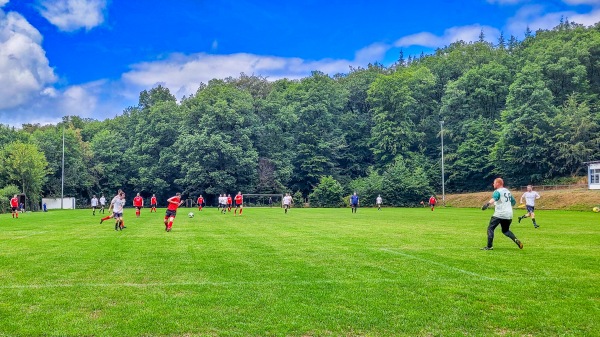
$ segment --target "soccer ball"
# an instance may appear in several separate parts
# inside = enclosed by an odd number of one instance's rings
[[[191,218],[195,217],[194,216],[194,214],[195,213],[192,212],[188,213],[188,217]]]
[[[598,207],[593,207],[592,211],[597,213],[600,212],[600,208]]]

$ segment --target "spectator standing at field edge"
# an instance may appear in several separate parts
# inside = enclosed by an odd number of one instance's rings
[[[503,179],[497,178],[492,182],[495,189],[490,200],[482,206],[482,210],[486,210],[490,206],[495,205],[495,211],[492,217],[491,217],[487,232],[488,237],[487,242],[487,246],[483,247],[482,250],[493,250],[494,229],[500,224],[504,235],[510,238],[522,250],[523,245],[510,230],[513,214],[512,206],[516,205],[516,201],[508,189],[505,188],[503,184]]]

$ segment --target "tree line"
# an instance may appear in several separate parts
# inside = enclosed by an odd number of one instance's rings
[[[427,196],[441,191],[441,124],[443,120],[445,187],[448,192],[476,191],[488,188],[493,177],[502,176],[509,185],[537,184],[568,180],[584,174],[586,161],[599,159],[600,24],[588,27],[567,21],[550,30],[528,31],[522,41],[501,35],[496,43],[485,42],[483,32],[478,42],[459,41],[429,54],[405,59],[402,53],[394,65],[371,64],[364,68],[351,68],[348,73],[331,76],[317,72],[298,80],[283,79],[272,81],[260,76],[242,74],[236,78],[214,79],[200,86],[195,94],[177,101],[167,88],[160,86],[140,92],[138,105],[126,108],[121,115],[102,121],[67,115],[58,125],[24,124],[21,129],[0,126],[0,194],[6,196],[23,191],[33,203],[38,203],[41,196],[56,197],[61,195],[63,131],[65,148],[64,194],[85,202],[94,194],[112,195],[119,187],[131,195],[138,192],[147,197],[154,193],[162,200],[179,191],[192,198],[204,193],[209,199],[221,193],[293,193],[297,197],[308,198],[314,206],[329,206],[344,202],[341,197],[357,190],[363,200],[374,200],[379,193],[390,205],[413,205]]]

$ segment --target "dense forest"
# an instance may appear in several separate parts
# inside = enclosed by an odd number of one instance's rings
[[[161,201],[178,191],[191,198],[203,193],[211,204],[213,196],[220,193],[290,193],[310,199],[311,206],[333,205],[353,191],[358,191],[363,201],[374,200],[379,193],[389,205],[411,205],[431,194],[441,192],[441,141],[443,120],[445,192],[489,190],[492,177],[503,176],[510,186],[549,183],[583,175],[586,161],[600,159],[599,105],[600,97],[600,23],[588,28],[566,21],[551,30],[527,31],[523,40],[501,36],[496,43],[486,42],[483,32],[478,42],[456,42],[427,55],[400,57],[394,65],[372,64],[365,68],[351,68],[348,73],[331,76],[317,72],[299,80],[271,80],[259,76],[242,74],[237,78],[216,79],[200,85],[195,95],[178,100],[164,87],[160,86],[140,92],[138,105],[126,109],[115,118],[99,121],[66,115],[58,125],[24,125],[21,129],[0,126],[0,192],[4,197],[23,191],[34,205],[42,197],[59,197],[61,193],[63,131],[65,148],[64,195],[76,197],[82,205],[94,194],[112,195],[120,187],[130,196],[138,192],[147,197],[154,193]]]

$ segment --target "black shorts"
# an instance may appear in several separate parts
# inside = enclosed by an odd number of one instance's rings
[[[241,208],[242,206],[242,204],[236,204],[235,207],[237,208]]]
[[[503,219],[495,217],[491,217],[490,222],[488,228],[488,232],[490,229],[493,233],[493,230],[499,225],[501,225],[502,232],[504,233],[508,231],[509,231],[511,223],[512,223],[512,219]]]
[[[12,211],[12,212],[16,212],[18,209],[18,207],[11,207]]]
[[[533,213],[534,211],[534,206],[532,206],[526,205],[526,209],[528,213]]]
[[[151,208],[156,208],[157,205],[155,204],[151,204]]]
[[[357,203],[353,203],[352,202],[351,207],[354,208],[358,207],[358,204]]]
[[[140,210],[142,210],[140,209],[144,206],[135,206],[135,209],[139,211]]]
[[[166,217],[171,217],[175,218],[176,216],[176,211],[168,210],[167,209],[165,216]]]

